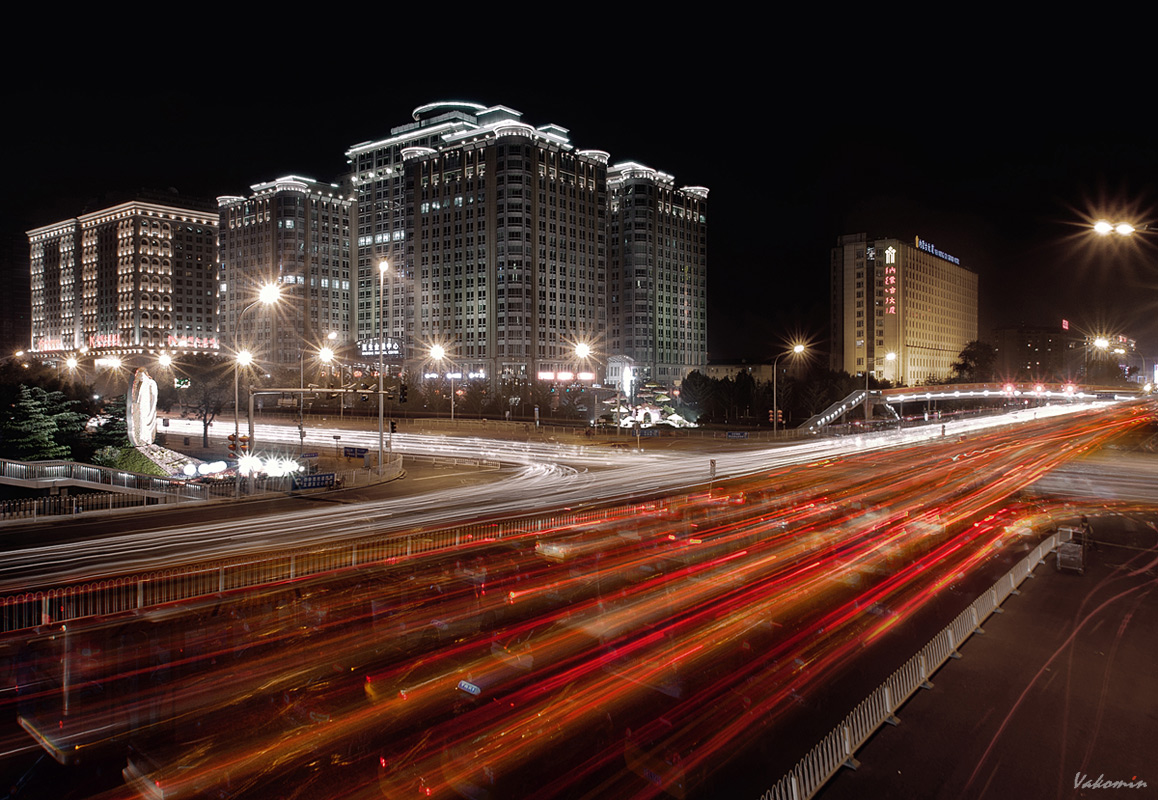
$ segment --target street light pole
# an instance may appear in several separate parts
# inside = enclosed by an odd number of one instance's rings
[[[379,262],[379,308],[378,371],[378,473],[381,478],[383,463],[384,413],[383,380],[384,360],[383,356],[384,344],[384,277],[389,266],[388,261],[384,259]]]
[[[439,344],[434,344],[430,350],[430,355],[434,360],[438,362],[440,371],[443,367],[443,363],[444,359],[448,360],[446,348]],[[455,412],[454,371],[445,374],[450,378],[451,386],[451,414],[450,418],[453,423]]]
[[[774,359],[773,404],[773,422],[774,428],[773,432],[775,437],[778,432],[778,398],[777,394],[778,364],[780,358],[789,353],[782,353]],[[801,354],[805,349],[802,344],[796,344],[790,352],[794,356]]]
[[[253,360],[252,354],[247,350],[242,350],[237,355],[234,362],[234,398],[235,422],[234,439],[237,443],[240,439],[239,418],[240,414],[239,403],[239,368],[251,364]],[[270,305],[277,302],[281,293],[276,284],[266,284],[261,287],[258,298],[242,309],[237,318],[237,332],[242,331],[242,321],[246,313],[258,305]],[[240,475],[240,456],[237,480],[235,482],[235,496],[239,495]],[[250,427],[252,427],[252,419],[250,419]]]

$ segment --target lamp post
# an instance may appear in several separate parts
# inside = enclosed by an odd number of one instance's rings
[[[874,357],[872,360],[866,358],[865,381],[865,419],[866,427],[871,418],[871,407],[869,393],[869,385],[870,365],[873,372],[879,359]],[[896,352],[888,352],[885,356],[885,361],[890,362],[895,361],[897,357]]]
[[[441,372],[443,360],[448,358],[446,349],[441,344],[436,344],[431,347],[430,352],[431,358],[438,362]],[[453,423],[455,416],[455,395],[454,384],[455,372],[450,372],[446,375],[450,378],[451,386],[451,414],[450,418]]]
[[[773,400],[773,427],[774,438],[778,432],[778,398],[777,394],[778,362],[783,356],[790,354],[795,357],[803,353],[805,348],[803,344],[798,344],[793,347],[791,351],[778,355],[774,360]]]
[[[234,433],[235,441],[240,441],[239,424],[240,411],[239,406],[239,367],[248,366],[253,363],[253,356],[247,349],[242,349],[237,355],[234,362],[234,392],[235,428]],[[245,314],[252,309],[260,305],[268,306],[276,303],[280,296],[280,291],[277,284],[263,284],[259,292],[258,299],[246,305],[238,315],[237,322],[237,329],[239,333],[242,328],[241,324]],[[239,456],[239,474],[235,486],[235,497],[239,494],[241,458]],[[252,419],[250,423],[252,428]]]
[[[580,386],[583,386],[584,375],[591,371],[583,369],[587,364],[588,359],[592,357],[592,350],[590,345],[584,342],[575,343],[574,352],[578,360],[575,372]],[[592,398],[587,398],[585,391],[581,395],[581,402],[590,402],[590,413],[594,414],[597,413],[598,399],[597,395],[592,391]],[[594,375],[588,375],[588,380],[594,381]],[[590,421],[594,424],[594,418]]]
[[[378,464],[378,475],[382,475],[384,424],[383,374],[384,364],[383,354],[384,346],[384,278],[389,266],[388,261],[384,259],[379,262],[379,323],[378,352]]]

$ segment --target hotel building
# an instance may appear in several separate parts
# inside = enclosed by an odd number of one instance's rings
[[[458,371],[468,377],[520,381],[578,368],[574,347],[581,342],[599,347],[606,326],[607,248],[607,153],[573,148],[566,130],[556,125],[532,126],[509,107],[456,103],[434,103],[414,110],[414,123],[393,130],[391,139],[355,146],[346,153],[353,169],[351,180],[358,197],[359,340],[374,340],[380,311],[386,336],[399,344],[412,375],[427,371],[431,346],[442,344]],[[377,265],[385,258],[390,266],[381,276]]]
[[[251,196],[222,196],[217,199],[221,223],[218,254],[219,317],[225,346],[233,350],[249,349],[261,363],[299,366],[303,348],[318,347],[324,340],[336,348],[352,344],[351,315],[354,294],[351,275],[351,233],[353,200],[336,186],[293,175],[253,186]],[[269,307],[262,307],[257,297],[263,283],[280,285],[280,299]]]
[[[216,318],[215,251],[218,215],[194,201],[181,200],[180,204],[139,199],[28,231],[30,250],[32,354],[45,358],[66,357],[83,351],[110,355],[217,350],[218,346]]]
[[[976,273],[961,265],[960,260],[917,237],[914,243],[891,238],[869,240],[864,233],[841,236],[830,254],[832,348],[829,367],[863,377],[867,372],[900,385],[917,385],[946,378],[951,374],[951,366],[967,343],[978,338],[978,289]]]
[[[610,354],[628,356],[648,378],[672,384],[706,363],[706,188],[676,188],[672,176],[628,161],[609,170],[607,152],[574,149],[566,129],[551,124],[533,127],[511,108],[463,102],[438,102],[416,108],[411,123],[392,129],[390,138],[356,145],[347,151],[351,192],[357,196],[357,338],[364,354],[373,355],[380,329],[387,340],[383,345],[416,375],[427,370],[429,348],[437,343],[447,348],[461,373],[515,381],[581,370],[574,346],[588,343],[605,366]]]
[[[630,161],[613,165],[608,172],[610,264],[608,343],[610,351],[631,358],[642,378],[676,386],[689,371],[706,368],[707,188],[699,187],[676,188],[672,176]]]

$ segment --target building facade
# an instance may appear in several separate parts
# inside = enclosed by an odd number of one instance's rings
[[[112,355],[147,354],[215,350],[219,347],[216,317],[215,253],[218,215],[190,201],[175,205],[136,200],[28,231],[30,250],[32,351],[43,358],[66,357],[83,352]]]
[[[430,348],[441,344],[458,373],[490,381],[527,381],[543,373],[576,368],[575,345],[597,341],[606,325],[606,152],[575,150],[565,129],[555,125],[531,126],[510,108],[448,101],[415,109],[413,123],[393,129],[391,138],[355,146],[346,153],[352,168],[350,181],[358,196],[359,339],[374,339],[381,325],[413,375],[431,370]],[[383,259],[389,266],[379,273]]]
[[[918,237],[913,244],[894,238],[869,239],[864,233],[841,236],[830,254],[832,347],[829,367],[855,375],[871,374],[899,385],[916,385],[946,379],[963,347],[978,336],[978,285],[976,273],[961,265],[959,260]]]
[[[253,186],[250,197],[224,196],[217,198],[220,222],[218,258],[219,315],[224,346],[234,351],[250,350],[261,363],[284,366],[299,365],[304,351],[326,344],[337,349],[353,344],[352,312],[356,294],[353,285],[351,257],[353,199],[336,186],[293,175]],[[281,289],[277,302],[264,308],[257,298],[261,285],[276,284]]]
[[[356,340],[363,343],[375,341],[380,335],[389,342],[391,369],[401,369],[404,359],[414,350],[417,333],[413,233],[413,185],[409,198],[403,159],[435,152],[442,145],[444,136],[478,129],[477,114],[487,108],[476,103],[449,101],[421,106],[412,112],[412,122],[393,128],[389,137],[356,145],[345,151],[350,170],[343,183],[356,201],[356,238],[353,255],[356,261],[356,308],[352,318]],[[387,266],[384,272],[379,269],[384,261]]]
[[[610,266],[608,343],[611,351],[629,356],[648,379],[676,386],[688,372],[705,368],[707,360],[707,189],[703,187],[676,188],[672,176],[633,162],[624,162],[613,165],[608,172]]]
[[[706,362],[706,189],[675,189],[670,176],[633,164],[622,165],[612,189],[607,152],[575,149],[567,130],[555,124],[531,126],[514,109],[463,102],[439,102],[414,109],[413,122],[394,128],[386,139],[356,145],[347,151],[350,190],[357,198],[357,335],[359,342],[374,342],[380,331],[411,375],[430,371],[430,347],[443,345],[459,373],[496,382],[537,380],[607,364],[608,355],[646,354],[640,361],[649,378],[675,380]],[[631,301],[614,306],[617,313],[631,316],[631,334],[612,338],[610,258],[613,237],[625,234],[634,241],[620,251],[621,277]],[[597,356],[583,361],[575,352],[583,343]],[[612,191],[618,192],[618,222],[609,209]]]

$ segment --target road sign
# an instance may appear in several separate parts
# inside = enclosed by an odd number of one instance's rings
[[[354,447],[347,446],[343,448],[343,456],[347,458],[362,457],[368,453],[368,448]]]
[[[308,453],[302,453],[301,458],[307,459],[318,458],[320,453],[315,452]]]
[[[320,473],[315,475],[295,476],[292,480],[291,488],[295,490],[302,489],[328,488],[334,485],[336,473]]]
[[[744,431],[726,431],[726,438],[733,439],[745,439],[749,436],[748,432]]]

